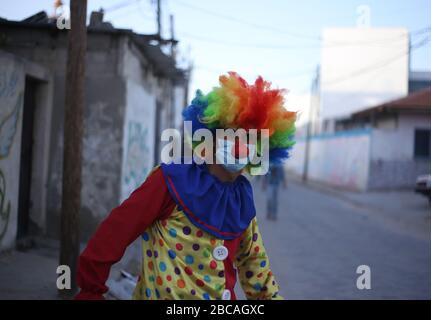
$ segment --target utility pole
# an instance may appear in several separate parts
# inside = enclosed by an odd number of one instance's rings
[[[174,23],[174,17],[171,13],[170,16],[170,25],[171,49],[171,56],[174,60],[175,62],[176,56],[176,46],[174,40],[175,40]]]
[[[79,227],[79,216],[81,205],[81,178],[82,156],[83,119],[84,97],[85,65],[85,59],[87,44],[86,21],[87,0],[70,0],[70,10],[71,28],[68,32],[68,52],[66,74],[64,131],[63,175],[61,221],[60,252],[60,265],[65,265],[69,267],[71,272],[71,289],[59,290],[59,294],[64,298],[70,298],[75,294],[77,289],[76,280],[77,262],[80,250]]]
[[[162,33],[161,16],[162,15],[161,10],[161,0],[157,0],[157,34],[159,38],[160,39],[161,39]]]
[[[309,163],[311,143],[311,137],[313,133],[313,127],[314,116],[316,104],[316,96],[318,95],[319,85],[319,74],[320,72],[318,67],[316,71],[315,77],[312,82],[310,99],[309,112],[309,117],[307,125],[305,144],[304,161],[303,174],[302,178],[303,182],[308,182],[309,167]]]

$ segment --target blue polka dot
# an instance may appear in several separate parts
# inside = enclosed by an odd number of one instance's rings
[[[174,250],[170,249],[169,251],[168,249],[168,254],[171,259],[175,259],[176,255],[176,252]]]
[[[265,260],[260,263],[260,267],[262,267],[262,268],[266,266],[266,261]]]
[[[199,264],[198,267],[201,271],[204,267],[204,265],[203,264]]]
[[[166,264],[164,262],[160,262],[159,264],[159,268],[162,272],[166,271]]]
[[[185,258],[185,262],[188,264],[193,264],[194,260],[193,256],[189,255],[188,254]]]
[[[210,300],[210,297],[208,293],[204,293],[203,296],[204,299],[206,300]]]
[[[158,289],[156,287],[155,292],[156,296],[159,300],[160,296],[160,293]]]
[[[147,232],[145,232],[142,234],[142,238],[146,241],[150,240],[149,239],[149,236]]]
[[[259,283],[256,283],[253,287],[256,291],[260,291],[262,287],[263,286]]]
[[[177,236],[177,232],[176,229],[172,228],[169,230],[169,234],[173,237],[175,238]]]
[[[210,281],[211,283],[211,279],[209,275],[205,275],[204,277],[204,281],[209,283]]]
[[[145,292],[147,298],[148,296],[148,299],[151,295],[151,291],[148,287]]]

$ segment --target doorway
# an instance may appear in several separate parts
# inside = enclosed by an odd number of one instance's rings
[[[30,77],[26,77],[25,84],[24,97],[21,145],[20,166],[19,187],[18,210],[17,246],[19,249],[27,248],[32,246],[32,242],[29,237],[30,218],[31,202],[31,186],[33,155],[34,127],[34,123],[36,104],[36,96],[38,81]]]

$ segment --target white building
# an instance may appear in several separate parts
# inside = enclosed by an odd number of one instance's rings
[[[366,107],[376,105],[386,101],[404,96],[408,93],[409,65],[409,38],[408,31],[403,28],[331,28],[323,30],[323,41],[321,59],[319,83],[320,91],[320,101],[318,109],[319,116],[317,119],[321,132],[334,132],[334,120],[346,117],[353,113]]]
[[[417,175],[431,172],[431,76],[429,72],[409,72],[409,39],[407,31],[402,28],[351,28],[349,29],[324,29],[321,65],[314,80],[310,112],[310,127],[297,136],[297,143],[288,164],[290,170],[307,178],[324,182],[331,185],[356,190],[413,187]]]

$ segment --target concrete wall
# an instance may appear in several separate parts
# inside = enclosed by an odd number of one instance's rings
[[[87,54],[86,89],[86,104],[84,117],[83,165],[82,172],[82,191],[81,232],[83,236],[83,240],[89,237],[95,230],[102,219],[107,216],[112,209],[118,205],[121,191],[120,185],[122,158],[123,124],[125,119],[126,97],[126,83],[121,73],[121,55],[123,51],[123,39],[104,35],[92,34]]]
[[[184,86],[180,86],[176,85],[174,91],[174,104],[175,102],[174,111],[175,109],[174,118],[174,127],[178,129],[182,128],[183,124],[182,112],[184,108],[186,103],[185,98],[186,100],[186,93],[185,88]]]
[[[0,51],[0,181],[0,250],[10,248],[14,246],[17,230],[20,183],[21,145],[23,109],[26,86],[25,80],[28,76],[36,85],[34,89],[34,107],[32,159],[28,159],[32,168],[31,180],[29,181],[30,187],[29,227],[31,231],[44,232],[46,224],[46,208],[49,153],[49,140],[51,124],[50,117],[52,110],[52,77],[48,70],[39,65],[7,52]]]
[[[22,63],[17,59],[8,54],[0,52],[0,153],[0,250],[8,249],[13,247],[15,243],[17,228],[18,208],[19,178],[21,145],[22,113],[24,96],[25,78],[24,67]]]
[[[120,186],[120,202],[128,197],[132,191],[142,184],[153,166],[155,133],[155,118],[156,98],[155,94],[156,80],[149,70],[140,66],[144,63],[148,63],[146,60],[132,44],[124,44],[124,55],[122,59],[122,68],[121,73],[125,80],[125,115],[122,127],[123,132],[122,145],[122,156]]]
[[[82,240],[86,240],[92,234],[102,218],[108,214],[113,207],[117,205],[120,198],[120,187],[122,156],[123,129],[126,98],[126,84],[120,73],[122,67],[120,57],[124,49],[121,35],[90,33],[88,39],[86,82],[86,103],[84,111],[83,174],[81,229]],[[60,221],[62,182],[63,152],[63,133],[65,93],[65,70],[67,59],[67,33],[58,31],[48,32],[44,29],[25,29],[6,27],[2,31],[10,41],[4,45],[5,50],[42,66],[52,74],[52,85],[49,91],[52,101],[52,111],[44,123],[51,123],[50,131],[45,144],[50,147],[40,151],[49,158],[45,163],[48,174],[45,183],[46,198],[40,207],[45,217],[42,232],[50,237],[58,238]]]
[[[118,203],[120,195],[120,183],[123,129],[125,102],[125,82],[121,76],[119,63],[122,43],[120,38],[112,35],[91,34],[88,41],[84,116],[83,158],[82,179],[82,201],[80,221],[81,227],[81,237],[83,241],[87,240],[94,232],[100,222]],[[55,110],[53,114],[53,125],[51,133],[50,180],[49,178],[47,235],[58,239],[61,208],[62,184],[64,116],[65,88],[65,65],[66,51],[62,48],[56,48],[58,53],[55,57],[55,69],[56,74],[54,100]]]
[[[353,190],[365,190],[368,184],[368,180],[370,149],[370,131],[354,131],[313,137],[310,143],[309,164],[308,175],[309,179],[326,183],[333,186],[343,187]],[[302,175],[304,170],[305,140],[300,139],[294,147],[292,154],[292,158],[287,162],[287,168],[297,174]]]
[[[431,129],[431,115],[418,114],[418,115],[400,114],[397,119],[394,127],[385,129],[373,129],[372,134],[370,174],[369,189],[396,188],[413,188],[417,176],[421,174],[431,174],[431,160],[414,158],[414,135],[415,129]]]

